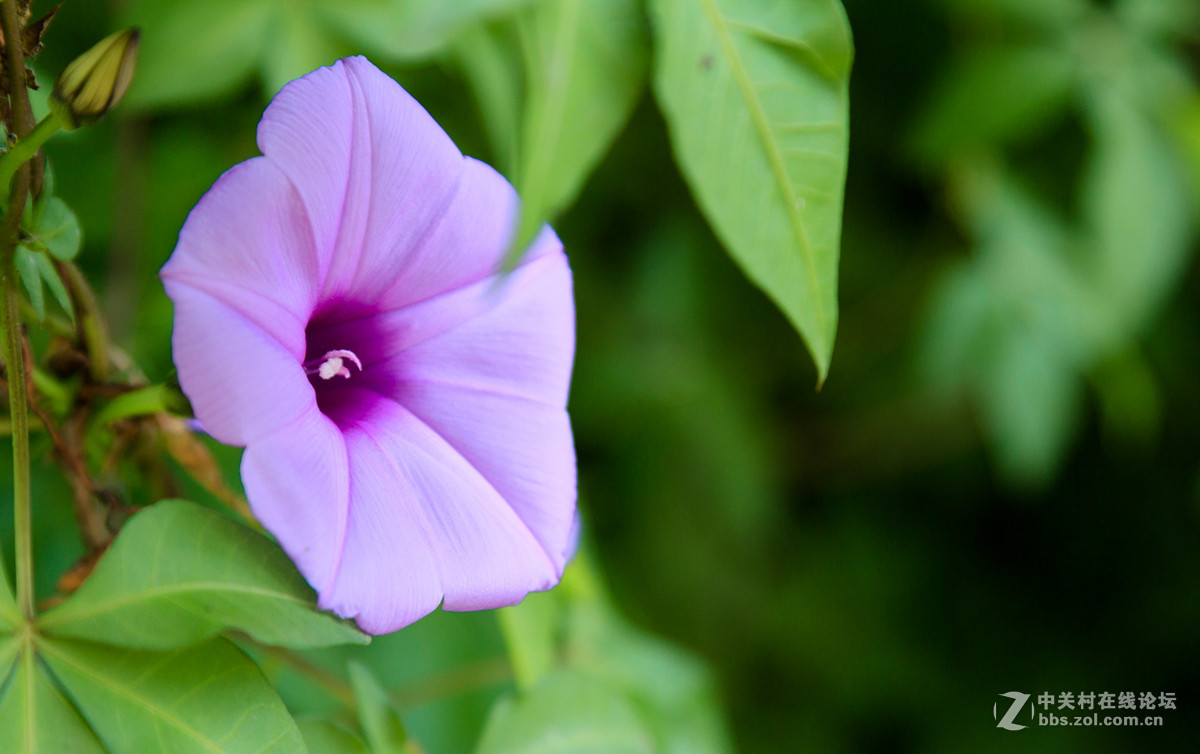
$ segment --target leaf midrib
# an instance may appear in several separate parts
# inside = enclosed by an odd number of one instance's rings
[[[49,612],[38,622],[42,628],[62,627],[73,622],[141,602],[146,602],[159,598],[204,591],[239,594],[249,594],[291,602],[306,607],[310,606],[307,601],[286,593],[274,591],[248,585],[232,585],[223,582],[202,581],[177,584],[154,586],[139,590],[124,597],[105,601],[89,607],[79,608],[73,611],[65,610],[69,605],[63,605],[63,612]]]
[[[820,353],[821,362],[826,362],[826,315],[818,283],[818,278],[812,250],[797,204],[797,199],[783,161],[781,150],[772,133],[769,121],[735,45],[726,20],[714,0],[701,0],[705,12],[722,48],[722,52],[731,69],[738,87],[762,144],[772,171],[783,193],[790,223],[808,278],[809,293],[813,300],[820,348],[814,349]]]

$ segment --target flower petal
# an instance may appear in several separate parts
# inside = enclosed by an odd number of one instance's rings
[[[453,197],[440,220],[410,248],[391,250],[381,255],[377,262],[360,270],[353,287],[354,295],[365,300],[376,301],[381,309],[394,310],[472,284],[496,273],[509,249],[515,227],[519,200],[511,184],[491,167],[472,158],[466,158],[462,178]],[[546,243],[539,239],[523,257],[527,262],[562,245],[556,241]]]
[[[577,494],[576,463],[570,421],[566,410],[474,387],[454,387],[433,383],[412,381],[401,384],[397,400],[436,433],[482,476],[532,532],[560,575],[575,546],[573,527]]]
[[[207,291],[269,331],[288,334],[287,348],[303,356],[303,332],[318,293],[315,252],[301,201],[283,173],[261,156],[242,163],[228,170],[199,201],[183,225],[175,251],[160,273],[164,279],[184,281],[194,288]]]
[[[437,434],[406,409],[378,395],[357,389],[357,400],[375,402],[366,413],[370,418],[344,430],[351,463],[351,511],[342,569],[330,596],[331,603],[349,609],[366,630],[397,630],[437,606],[428,594],[429,584],[440,585],[446,610],[483,609],[515,604],[529,592],[547,588],[557,582],[559,573],[530,531],[483,477]],[[431,552],[437,573],[429,574]]]
[[[255,517],[275,536],[310,584],[322,594],[335,575],[341,559],[349,508],[349,467],[345,442],[339,429],[319,411],[314,403],[296,419],[250,444],[242,457],[241,472],[248,499]]]
[[[471,379],[480,369],[509,382],[511,388],[559,405],[565,404],[574,345],[574,322],[570,272],[556,235],[547,227],[530,250],[532,256],[507,276],[496,273],[466,285],[398,309],[333,322],[309,330],[310,350],[341,348],[353,350],[365,368],[361,379],[370,380],[375,387],[386,387],[397,379],[400,369],[412,360],[404,353],[425,342],[465,326],[464,337],[488,341],[482,344],[468,344],[465,351],[458,351],[447,367],[462,370],[462,379]],[[478,345],[498,347],[492,359],[480,360],[470,351]]]
[[[409,332],[418,331],[417,323],[442,320],[437,309],[473,307],[472,315],[453,326],[413,342],[363,376],[371,380],[391,378],[406,382],[426,382],[444,386],[458,386],[519,398],[562,409],[566,407],[575,345],[575,327],[571,273],[564,255],[560,251],[528,262],[503,281],[485,280],[483,290],[476,288],[476,301],[466,301],[467,288],[462,299],[445,295],[408,310],[413,320]]]
[[[543,255],[514,272],[500,292],[489,288],[475,291],[476,297],[493,305],[367,368],[360,381],[398,402],[435,431],[485,478],[534,534],[560,572],[572,549],[571,534],[576,498],[576,466],[571,428],[565,408],[574,349],[574,322],[570,272],[562,252]],[[460,310],[471,303],[460,299],[470,288],[420,304],[421,322],[444,321],[441,309]],[[406,333],[420,332],[414,324]]]
[[[182,389],[192,403],[198,420],[213,437],[226,444],[245,445],[287,424],[315,405],[315,394],[295,354],[286,343],[295,339],[287,332],[292,323],[280,322],[273,330],[267,330],[211,293],[195,288],[188,282],[167,278],[163,283],[176,308],[171,346]],[[303,343],[302,328],[299,337]]]
[[[288,84],[274,99],[259,124],[258,143],[264,154],[288,175],[307,208],[321,262],[324,298],[328,300],[345,296],[356,275],[377,276],[389,256],[412,248],[446,210],[465,165],[461,153],[428,113],[404,89],[361,56],[340,61]]]

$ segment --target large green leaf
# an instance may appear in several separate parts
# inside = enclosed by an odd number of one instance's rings
[[[515,182],[522,198],[516,250],[523,249],[546,220],[571,203],[586,178],[626,122],[641,91],[645,77],[647,49],[642,17],[635,0],[609,0],[600,3],[581,0],[549,0],[539,3],[517,20],[526,70],[526,97]]]
[[[39,651],[107,748],[115,752],[168,752],[288,753],[304,751],[304,742],[291,716],[255,664],[226,639],[215,639],[203,644],[163,653],[121,649],[68,640],[40,641]]]
[[[836,290],[848,134],[848,80],[853,53],[848,24],[838,0],[802,0],[786,3],[763,0],[654,0],[657,42],[655,91],[666,117],[678,162],[699,204],[728,250],[749,277],[769,294],[801,334],[816,364],[820,381],[829,369],[838,316]]]
[[[31,652],[24,652],[0,702],[0,750],[8,754],[62,753],[79,754],[102,753],[104,749],[86,723],[46,676],[45,672],[35,661]]]
[[[553,752],[557,754],[623,754],[656,752],[654,738],[641,722],[634,708],[623,696],[599,680],[583,673],[561,669],[543,677],[533,688],[517,697],[503,700],[493,709],[477,750],[478,754],[507,754]]]
[[[151,649],[166,649],[190,644],[229,628],[241,629],[260,642],[293,647],[306,647],[369,642],[367,637],[349,624],[315,609],[313,592],[278,546],[262,535],[194,503],[176,500],[160,502],[133,517],[83,586],[66,601],[43,615],[38,626],[49,635],[96,640],[114,645]]]

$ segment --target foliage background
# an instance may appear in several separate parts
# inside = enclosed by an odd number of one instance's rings
[[[634,623],[691,650],[712,666],[737,747],[746,751],[983,751],[1010,747],[1061,752],[1181,747],[1198,735],[1200,442],[1200,272],[1195,261],[1200,157],[1200,8],[1186,0],[846,1],[857,53],[851,87],[851,141],[840,276],[841,320],[829,379],[818,393],[814,368],[793,328],[722,250],[675,166],[665,120],[644,80],[630,117],[575,200],[556,222],[575,269],[579,341],[572,400],[588,546],[622,612]],[[98,126],[54,139],[48,148],[60,194],[79,214],[86,243],[80,262],[100,288],[114,335],[155,380],[170,373],[170,305],[155,277],[189,208],[223,170],[256,153],[253,127],[277,85],[343,54],[364,52],[413,92],[466,152],[503,166],[514,160],[482,118],[464,66],[452,48],[422,49],[433,35],[387,36],[327,22],[320,1],[67,3],[35,64],[44,83],[97,38],[133,19],[143,26],[144,52],[130,101]],[[368,648],[311,653],[338,673],[346,656],[360,656],[395,694],[412,733],[431,752],[470,751],[492,702],[511,685],[499,630],[492,615],[438,613]],[[1160,731],[1091,728],[998,732],[990,712],[997,693],[1011,691],[1169,691],[1180,700]],[[67,488],[48,463],[34,470],[38,595],[78,558]],[[263,666],[294,711],[321,711],[333,703],[309,682],[269,656]],[[496,19],[527,2],[464,2]],[[222,449],[227,476],[236,483],[237,451]],[[360,1],[364,20],[387,4]],[[602,113],[570,128],[598,128]]]

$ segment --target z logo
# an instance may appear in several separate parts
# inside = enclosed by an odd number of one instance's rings
[[[1013,691],[998,695],[1012,699],[1012,703],[1002,718],[998,718],[997,705],[995,702],[992,710],[994,719],[998,719],[998,723],[997,727],[1013,731],[1021,730],[1027,727],[1013,722],[1031,695],[1019,692]],[[1031,719],[1032,717],[1032,707],[1031,709]]]

